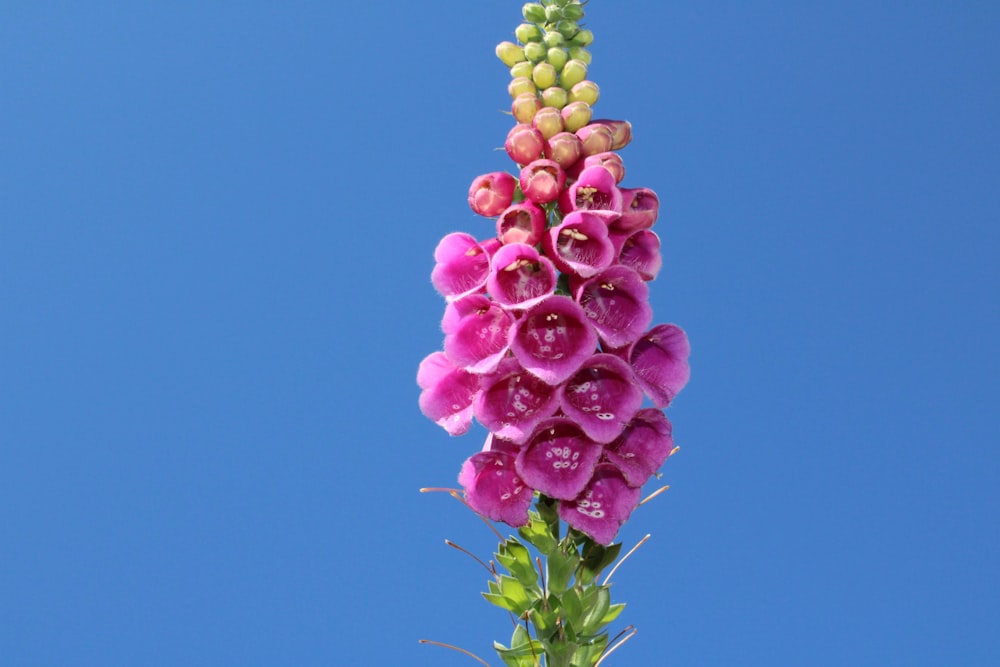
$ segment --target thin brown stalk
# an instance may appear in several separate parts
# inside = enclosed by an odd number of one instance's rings
[[[467,650],[445,643],[424,639],[420,639],[418,643],[433,645],[457,651],[466,655],[476,660],[487,667],[491,667],[490,664],[481,658]]]
[[[488,565],[472,552],[445,538],[445,543],[449,546],[458,550],[472,558],[488,571],[491,575],[495,576],[497,574]]]
[[[595,664],[594,667],[599,667],[604,660],[616,650],[637,633],[637,630],[633,628],[630,633],[609,649],[607,650]]]
[[[658,489],[639,502],[640,506],[656,497],[670,488],[671,486],[667,485]]]
[[[606,577],[602,583],[602,585],[607,585],[608,582],[620,566],[641,546],[652,536],[648,534],[643,538],[624,556],[618,561]]]

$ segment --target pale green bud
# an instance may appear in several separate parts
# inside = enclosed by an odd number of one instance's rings
[[[557,78],[557,72],[555,68],[552,64],[545,62],[541,62],[534,67],[532,79],[537,87],[542,90],[546,89],[555,85]]]
[[[567,3],[563,10],[563,17],[568,20],[577,21],[584,17],[584,11],[582,5],[575,3]]]
[[[575,21],[559,20],[555,25],[555,29],[563,35],[567,39],[572,39],[581,30]]]
[[[575,45],[583,47],[589,46],[593,42],[594,36],[591,30],[581,29],[571,38],[571,42]]]
[[[512,79],[508,86],[508,91],[511,97],[515,98],[524,93],[537,94],[536,86],[530,78],[524,77],[518,77],[513,79]]]
[[[550,5],[544,9],[545,13],[545,22],[552,23],[559,21],[562,17],[563,9],[556,5]]]
[[[547,50],[547,60],[557,71],[561,70],[569,59],[567,51],[561,47],[553,47]]]
[[[522,44],[526,44],[539,41],[542,39],[542,32],[536,25],[529,23],[522,23],[515,30],[515,35],[518,41]]]
[[[507,67],[511,67],[518,63],[526,60],[523,48],[509,41],[505,41],[498,44],[496,48],[496,55]]]
[[[560,85],[564,88],[568,90],[578,83],[585,80],[587,76],[587,65],[580,60],[572,59],[567,62],[560,73]]]
[[[528,3],[522,6],[522,13],[526,21],[533,23],[545,23],[547,14],[545,7],[538,3]]]
[[[530,79],[531,78],[534,65],[529,61],[523,61],[517,63],[510,69],[511,77],[514,78],[522,77]]]
[[[537,111],[532,122],[533,126],[540,132],[545,140],[564,130],[563,122],[560,111],[561,107],[556,107],[545,103],[545,93],[543,93],[543,108]],[[558,87],[548,88],[546,92],[553,91],[553,92],[563,90]]]
[[[546,47],[540,42],[530,42],[525,46],[524,51],[528,60],[533,63],[539,63],[545,60],[547,53]]]
[[[592,111],[590,107],[587,103],[581,101],[568,103],[562,110],[561,114],[564,122],[565,130],[569,132],[575,132],[589,123],[592,117]]]
[[[595,105],[599,97],[599,87],[594,81],[585,80],[572,87],[569,93],[569,101],[573,102],[582,101],[591,106]]]
[[[542,104],[546,107],[551,107],[557,109],[562,109],[569,101],[569,95],[566,90],[559,86],[553,86],[545,89],[542,93]]]
[[[570,59],[578,60],[588,65],[592,62],[592,56],[590,52],[581,46],[574,46],[569,49]]]
[[[565,43],[565,39],[562,34],[556,31],[552,31],[546,30],[542,40],[548,47],[555,47],[563,45]]]

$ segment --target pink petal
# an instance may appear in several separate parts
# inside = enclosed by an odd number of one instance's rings
[[[481,391],[474,400],[473,409],[476,418],[497,436],[518,443],[523,443],[541,421],[553,415],[559,407],[554,389],[523,369],[515,358],[507,358],[501,362],[495,373],[482,377]]]
[[[687,336],[681,328],[673,324],[662,324],[654,327],[633,344],[628,353],[628,358],[637,381],[656,407],[665,408],[686,384],[690,376],[689,358],[690,348]]]
[[[599,443],[610,443],[619,436],[641,406],[643,398],[642,392],[634,381],[628,364],[618,357],[610,354],[602,353],[593,355],[565,384],[559,387],[559,403],[564,414],[577,422],[589,437]]]
[[[623,475],[614,465],[605,463],[597,466],[590,482],[576,499],[560,501],[558,511],[559,515],[567,524],[589,536],[600,544],[607,545],[612,542],[620,527],[628,518],[640,501],[641,489],[629,487]]]
[[[602,452],[603,448],[585,435],[577,424],[568,418],[554,417],[541,422],[517,455],[516,465],[521,478],[535,489],[552,498],[571,500],[579,495],[590,479]]]
[[[596,349],[597,335],[580,306],[570,298],[560,295],[553,295],[526,311],[516,323],[511,335],[511,349],[523,368],[546,383],[552,385],[559,384],[571,376]]]
[[[491,270],[486,280],[486,288],[496,301],[505,307],[524,309],[542,301],[554,292],[557,280],[555,267],[549,259],[540,255],[538,251],[532,246],[520,243],[511,243],[501,247],[493,257]]]
[[[647,408],[639,411],[619,437],[605,448],[605,458],[620,469],[630,486],[635,487],[642,486],[663,464],[669,456],[674,447],[670,422],[660,409]]]
[[[648,302],[648,286],[634,270],[622,265],[614,265],[602,271],[579,286],[576,291],[576,298],[602,339],[611,348],[623,347],[637,340],[652,322],[652,310]]]
[[[514,321],[512,315],[486,296],[472,295],[448,304],[441,324],[446,333],[444,344],[444,352],[456,366],[469,372],[479,374],[492,372],[509,350],[509,335]]]
[[[495,521],[502,521],[514,527],[522,526],[528,522],[528,509],[533,499],[533,490],[524,483],[515,470],[514,456],[506,452],[491,450],[476,453],[465,462],[459,474],[459,481],[465,491],[465,499],[475,511]]]
[[[443,428],[451,435],[461,435],[470,429],[473,413],[473,402],[480,389],[479,377],[456,368],[443,352],[434,352],[421,362],[417,375],[418,384],[423,390],[419,398],[419,405],[422,413]]]
[[[654,280],[662,266],[662,258],[660,250],[660,240],[656,233],[648,229],[642,229],[631,234],[622,240],[618,261],[623,265],[633,269],[646,281]]]
[[[490,271],[490,261],[489,256],[473,236],[468,234],[455,232],[447,235],[441,239],[434,253],[436,264],[432,272],[431,279],[436,289],[449,300],[454,300],[483,289]]]
[[[609,238],[607,222],[601,216],[583,211],[575,211],[566,215],[560,224],[547,230],[542,239],[546,254],[560,270],[583,277],[590,277],[611,264],[615,257],[615,249]]]

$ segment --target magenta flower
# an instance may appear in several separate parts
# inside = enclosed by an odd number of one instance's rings
[[[546,224],[546,214],[539,206],[530,201],[524,201],[510,207],[500,214],[497,220],[497,237],[503,244],[516,243],[522,243],[532,246],[537,245],[541,240]]]
[[[580,138],[582,142],[583,152],[583,156],[589,156],[611,151],[614,141],[613,131],[603,124],[590,124],[577,130],[576,133]]]
[[[641,229],[647,229],[653,226],[658,216],[659,200],[655,192],[648,188],[626,188],[621,190],[623,200],[621,218],[615,222],[615,227],[619,230],[629,232]]]
[[[647,408],[639,411],[618,438],[605,448],[604,455],[606,459],[617,466],[631,487],[640,487],[663,465],[673,450],[672,428],[670,422],[660,409]]]
[[[498,215],[511,204],[517,184],[517,180],[512,175],[505,172],[493,172],[477,177],[470,186],[468,198],[469,204],[473,211],[480,215],[491,217]]]
[[[634,381],[632,371],[626,362],[614,355],[605,353],[592,355],[558,390],[559,405],[566,417],[575,420],[590,438],[601,444],[610,443],[618,437],[642,405],[643,393]]]
[[[441,239],[434,253],[436,263],[431,275],[432,284],[449,301],[480,291],[484,288],[490,271],[490,261],[489,256],[472,235],[455,232],[447,235]]]
[[[554,292],[557,280],[555,267],[549,259],[540,255],[534,247],[523,243],[510,243],[501,247],[492,258],[492,268],[486,280],[486,288],[496,301],[506,308],[526,309],[542,301]]]
[[[547,159],[540,159],[527,164],[520,172],[520,186],[524,196],[537,204],[545,204],[556,200],[559,196],[565,182],[566,174],[557,162]]]
[[[518,124],[509,131],[505,143],[505,149],[509,157],[518,164],[524,165],[541,158],[545,142],[541,132],[531,125],[525,124]]]
[[[654,327],[633,344],[628,351],[628,359],[636,379],[657,408],[665,408],[686,384],[690,375],[689,360],[690,348],[687,336],[681,328],[673,324],[662,324]]]
[[[597,334],[588,322],[582,308],[570,298],[560,295],[553,295],[525,312],[515,324],[511,337],[511,349],[524,369],[547,384],[556,385],[564,381],[579,369],[582,363],[594,353],[597,343]]]
[[[592,166],[585,169],[581,172],[576,182],[569,187],[566,196],[569,209],[562,212],[567,213],[572,210],[584,210],[594,212],[606,212],[616,217],[622,212],[622,194],[616,184],[613,175],[607,170],[600,166]]]
[[[419,406],[424,415],[446,430],[451,435],[460,435],[468,431],[471,425],[473,414],[473,402],[480,389],[480,381],[478,377],[456,367],[443,352],[436,352],[427,356],[420,364],[417,375],[417,382],[422,390],[419,399]]]
[[[473,413],[480,422],[498,437],[522,444],[541,421],[554,415],[558,407],[558,400],[553,388],[534,375],[528,372],[513,357],[502,360],[494,374],[482,376],[480,392],[473,399]]]
[[[618,260],[622,265],[633,269],[646,281],[654,280],[662,266],[662,258],[660,250],[660,240],[656,233],[648,229],[643,229],[623,238],[619,253]]]
[[[547,230],[542,238],[543,246],[547,255],[560,270],[585,278],[592,276],[612,263],[615,258],[615,249],[609,237],[607,223],[601,216],[584,211],[574,211],[565,216],[560,224]]]
[[[636,271],[619,263],[604,270],[582,283],[576,290],[576,298],[604,342],[611,348],[621,348],[637,340],[652,322],[652,310],[648,301],[648,286]]]
[[[447,306],[441,327],[445,330],[444,352],[457,367],[475,374],[489,373],[494,371],[509,349],[509,335],[514,321],[512,315],[486,296],[472,295],[451,303]]]
[[[612,542],[620,527],[629,517],[639,502],[641,495],[640,488],[630,488],[622,474],[613,464],[603,463],[597,466],[593,476],[583,492],[574,500],[564,500],[559,503],[558,514],[567,524],[584,533],[600,544],[607,545]]]
[[[474,454],[463,464],[458,479],[465,492],[465,499],[475,511],[495,521],[502,521],[514,527],[522,526],[528,522],[528,510],[533,499],[534,491],[528,487],[518,474],[515,467],[515,457],[510,453],[501,449],[492,449]]]
[[[602,452],[603,448],[585,435],[576,423],[564,417],[553,417],[540,423],[517,455],[516,468],[522,479],[535,489],[552,498],[570,500],[578,496],[591,478]]]
[[[581,170],[588,167],[595,166],[600,166],[611,172],[616,184],[621,183],[625,176],[625,169],[624,164],[619,154],[614,152],[610,151],[586,156],[580,164]]]
[[[625,147],[632,140],[632,132],[631,125],[627,120],[594,119],[590,124],[597,125],[599,124],[607,127],[611,130],[613,137],[613,142],[610,150],[619,150]]]

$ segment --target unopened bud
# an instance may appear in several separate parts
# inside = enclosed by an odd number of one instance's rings
[[[547,60],[557,71],[562,69],[569,59],[568,53],[564,47],[549,47],[547,54]]]
[[[541,62],[536,65],[533,70],[532,80],[537,87],[542,90],[552,87],[556,83],[557,77],[557,72],[555,67],[551,64],[547,62]]]
[[[527,93],[536,94],[537,92],[536,86],[530,78],[522,77],[518,77],[511,80],[508,86],[508,91],[511,97],[515,99],[519,95]]]
[[[576,135],[570,132],[560,132],[550,138],[547,142],[545,150],[545,155],[558,164],[564,169],[568,169],[580,159],[582,152],[582,142]]]
[[[563,18],[573,21],[577,21],[584,17],[584,11],[582,5],[575,3],[568,3],[563,10]]]
[[[581,29],[571,38],[572,44],[584,47],[588,46],[593,43],[594,36],[591,30],[585,29]]]
[[[547,55],[547,48],[540,42],[529,42],[524,49],[525,55],[531,63],[538,63],[544,61]]]
[[[541,107],[541,103],[536,94],[530,93],[523,93],[513,100],[511,109],[514,117],[519,123],[531,123],[535,114]]]
[[[587,125],[590,121],[592,117],[592,111],[589,105],[585,102],[571,102],[562,109],[562,116],[564,123],[565,129],[570,132],[574,132]]]
[[[582,101],[592,106],[595,105],[599,98],[599,87],[593,81],[585,80],[572,87],[569,94],[569,101]]]
[[[542,157],[544,145],[544,139],[541,133],[531,125],[525,124],[519,124],[514,126],[508,134],[505,143],[505,149],[510,158],[515,162],[521,165],[527,164]]]
[[[525,61],[519,62],[510,68],[511,77],[514,78],[523,77],[530,80],[533,69],[533,63],[526,60]]]
[[[533,162],[521,169],[519,180],[521,189],[526,198],[537,204],[544,204],[557,200],[565,182],[565,173],[557,163],[551,160],[541,159]]]
[[[505,209],[511,205],[517,181],[512,175],[504,172],[494,172],[478,176],[470,186],[468,200],[473,211],[480,215],[491,217],[498,215]]]
[[[558,21],[562,18],[563,11],[561,7],[554,5],[550,5],[545,8],[545,21],[549,23],[554,23]]]
[[[560,110],[565,107],[569,100],[568,92],[560,86],[555,86],[545,89],[542,93],[542,100],[543,106],[555,108]]]
[[[549,47],[554,47],[561,46],[565,43],[565,39],[562,34],[556,31],[546,30],[542,41]]]
[[[567,39],[572,39],[581,30],[575,21],[569,20],[561,20],[556,23],[555,28],[558,31]]]
[[[607,126],[611,131],[614,138],[612,146],[612,150],[619,150],[627,145],[632,140],[632,130],[630,122],[626,120],[595,119],[590,124],[599,124]]]
[[[560,74],[560,85],[567,90],[571,89],[573,86],[585,80],[587,76],[587,64],[582,61],[575,59],[570,59],[564,66]]]
[[[546,9],[540,3],[528,3],[522,6],[522,13],[526,21],[533,23],[544,23],[546,20]]]
[[[580,138],[583,143],[583,154],[585,157],[610,151],[613,143],[613,135],[610,129],[604,125],[593,123],[577,130],[576,133]]]
[[[592,62],[592,55],[588,50],[580,46],[571,46],[568,52],[571,59],[578,60],[588,65]]]
[[[537,112],[533,119],[532,124],[541,134],[544,140],[548,140],[556,134],[564,130],[563,121],[559,109],[551,106],[545,106]],[[563,90],[560,88],[551,88],[550,90]],[[545,96],[543,92],[543,105]]]
[[[505,41],[498,44],[496,48],[496,55],[507,67],[513,67],[516,63],[526,60],[524,53],[523,48],[509,41]]]
[[[521,44],[527,44],[533,42],[540,41],[542,37],[541,30],[535,25],[531,23],[522,23],[515,30],[515,36]]]

